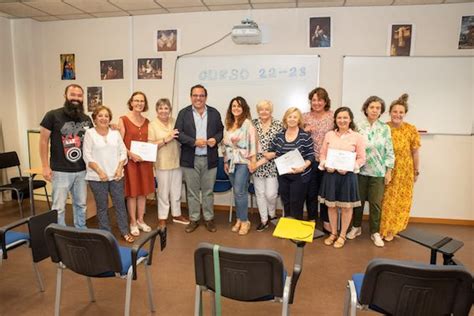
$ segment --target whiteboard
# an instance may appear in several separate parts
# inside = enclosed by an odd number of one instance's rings
[[[363,102],[371,95],[376,95],[382,98],[386,103],[386,113],[381,119],[388,120],[388,108],[391,102],[404,93],[409,93],[409,110],[405,120],[415,125],[419,129],[431,134],[461,134],[468,135],[473,132],[474,124],[474,84],[473,80],[474,70],[474,57],[349,57],[344,57],[342,104],[351,108],[354,112],[356,123],[364,116],[361,110]]]
[[[309,111],[308,93],[319,84],[319,56],[315,55],[232,55],[228,56],[195,56],[183,57],[178,60],[177,85],[178,104],[179,110],[190,104],[190,88],[198,83],[206,87],[208,94],[207,104],[218,109],[224,122],[226,113],[230,100],[236,96],[241,96],[245,98],[251,109],[252,118],[256,118],[256,104],[262,100],[270,100],[274,106],[274,118],[281,120],[286,109],[294,106],[299,108],[304,112]]]

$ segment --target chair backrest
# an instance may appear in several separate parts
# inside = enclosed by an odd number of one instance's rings
[[[2,169],[16,166],[20,166],[20,162],[17,153],[14,151],[10,152],[6,152],[0,153],[0,169]]]
[[[458,315],[468,315],[471,306],[472,276],[464,267],[454,266],[440,266],[385,259],[374,259],[368,264],[363,283],[359,300],[362,305],[375,305],[391,315],[447,315],[451,314]]]
[[[216,180],[229,181],[229,178],[227,174],[225,173],[224,168],[224,162],[223,157],[219,157],[218,159],[217,172],[216,176]]]
[[[32,250],[33,260],[34,262],[38,262],[45,259],[49,257],[49,253],[45,238],[45,230],[48,225],[52,223],[57,223],[57,210],[51,210],[51,211],[30,217],[28,223],[29,232],[30,236],[30,245]]]
[[[57,263],[61,262],[73,271],[79,274],[89,276],[97,276],[103,273],[112,272],[118,273],[122,270],[122,266],[117,242],[112,234],[107,231],[96,229],[83,229],[72,227],[63,226],[56,224],[51,224],[46,228],[45,235],[48,248],[52,261]]]
[[[221,296],[240,301],[254,301],[268,299],[275,297],[283,297],[284,279],[284,265],[281,257],[277,252],[270,250],[242,249],[219,247],[219,255],[221,279]],[[213,244],[207,243],[200,243],[194,254],[196,284],[215,290],[214,275]]]

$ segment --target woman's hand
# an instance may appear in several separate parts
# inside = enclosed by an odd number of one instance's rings
[[[326,171],[329,173],[334,173],[335,171],[335,169],[331,168],[326,168]]]
[[[273,159],[274,157],[274,153],[268,152],[264,152],[263,155],[265,158],[266,159],[269,161]]]
[[[248,168],[250,173],[254,173],[256,171],[257,167],[257,163],[255,162],[251,162],[248,164]]]
[[[134,162],[142,162],[143,160],[140,156],[131,152],[129,154],[129,158]]]
[[[384,179],[384,181],[385,185],[391,184],[390,183],[392,179],[392,169],[387,169]]]
[[[227,162],[224,162],[224,170],[227,175],[229,172],[229,166]]]
[[[98,175],[100,179],[102,182],[106,182],[108,181],[108,177],[106,173],[102,170],[99,170]]]
[[[345,175],[347,172],[348,171],[342,170],[337,169],[337,172],[342,175]]]
[[[292,173],[295,174],[303,173],[305,169],[305,167],[303,166],[301,167],[292,167]]]
[[[114,180],[116,181],[120,180],[123,176],[123,167],[119,167],[115,172],[114,176]]]

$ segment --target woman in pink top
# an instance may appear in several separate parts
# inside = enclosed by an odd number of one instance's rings
[[[354,131],[353,114],[349,108],[345,107],[340,107],[335,112],[334,117],[335,129],[327,133],[324,139],[320,153],[320,161],[319,168],[325,171],[321,187],[319,198],[320,202],[327,204],[331,229],[331,235],[323,242],[327,245],[332,245],[336,248],[342,248],[345,242],[347,230],[351,220],[353,207],[360,206],[361,204],[358,191],[357,174],[360,168],[365,162],[365,145],[363,137],[358,133]],[[342,150],[356,153],[355,164],[353,170],[349,171],[336,169],[326,166],[326,160],[329,149]],[[341,230],[338,238],[337,236],[337,208],[341,208]]]

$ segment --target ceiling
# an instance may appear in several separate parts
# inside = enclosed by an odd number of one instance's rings
[[[327,7],[358,6],[416,5],[425,4],[440,4],[474,2],[474,0],[15,0],[0,0],[0,17],[11,18],[31,18],[37,21],[51,21],[126,16],[188,12],[236,10],[259,9],[284,8]]]

